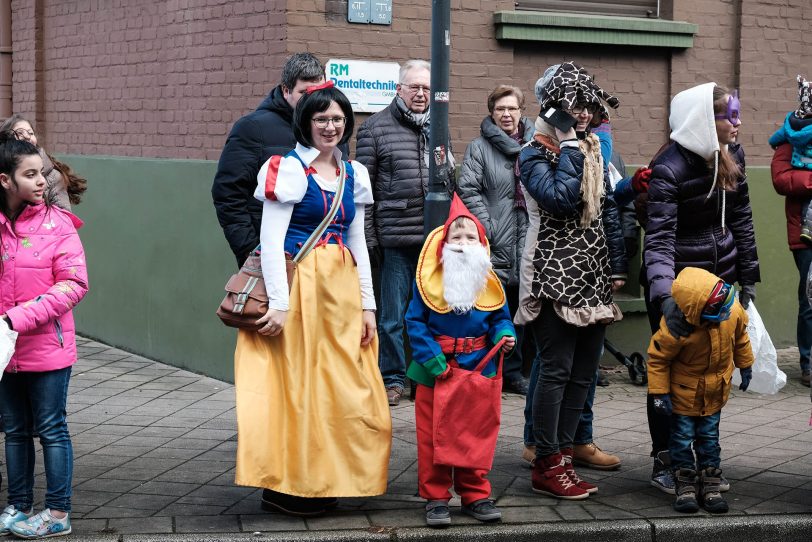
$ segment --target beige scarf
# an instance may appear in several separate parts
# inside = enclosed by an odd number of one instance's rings
[[[597,136],[590,133],[583,140],[579,140],[579,147],[585,158],[580,190],[583,203],[583,207],[579,223],[580,228],[588,228],[593,221],[600,216],[601,208],[601,201],[605,194],[603,159],[600,150],[600,142]],[[547,140],[559,151],[555,154],[560,155],[560,143],[553,127],[541,118],[537,118],[535,122],[536,136]]]

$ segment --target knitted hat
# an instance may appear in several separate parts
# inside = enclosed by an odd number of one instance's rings
[[[437,254],[439,260],[442,256],[442,251],[446,243],[447,238],[449,234],[452,223],[458,218],[463,217],[470,219],[475,223],[479,236],[480,243],[487,248],[488,242],[485,229],[481,223],[468,209],[456,193],[454,193],[451,204],[448,218],[444,225],[442,241],[439,244]]]
[[[796,117],[803,119],[812,117],[812,82],[808,81],[801,75],[797,75],[799,106],[795,113]]]
[[[616,109],[619,105],[619,100],[608,93],[595,83],[591,75],[582,67],[573,62],[569,61],[558,65],[550,66],[536,83],[535,88],[535,93],[542,111],[552,107],[568,110],[578,104],[598,104],[601,119],[609,121],[609,114],[603,102]]]

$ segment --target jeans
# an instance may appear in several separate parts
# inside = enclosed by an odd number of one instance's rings
[[[800,356],[800,365],[802,372],[810,372],[810,351],[812,347],[812,309],[807,298],[806,291],[806,280],[812,258],[812,249],[798,249],[792,251],[795,262],[799,272],[798,299],[797,336],[797,340]]]
[[[564,448],[572,447],[574,437],[588,392],[597,372],[605,334],[606,326],[601,324],[592,324],[585,327],[578,327],[567,323],[558,317],[551,302],[542,303],[541,313],[532,325],[540,353],[539,375],[533,402],[533,434],[537,447],[536,451],[537,457],[552,455]]]
[[[516,344],[509,356],[504,359],[503,366],[503,377],[506,382],[521,376],[523,361],[522,352],[525,334],[524,326],[515,325],[516,337]],[[506,283],[502,283],[506,296],[511,318],[515,317],[515,314],[518,308],[518,285],[509,287]]]
[[[578,445],[583,445],[593,443],[593,420],[594,418],[593,407],[596,391],[598,376],[599,372],[596,372],[588,391],[586,398],[576,431],[574,435],[573,444]]]
[[[405,313],[415,278],[416,267],[420,251],[420,247],[414,248],[384,248],[381,275],[381,300],[378,326],[379,344],[379,366],[385,387],[403,390],[405,381],[406,365],[404,345],[404,337]]]
[[[702,470],[708,467],[720,468],[719,426],[721,411],[709,416],[688,416],[675,413],[671,415],[671,436],[669,449],[672,469],[688,468],[694,470]],[[694,460],[694,450],[696,454],[696,460]]]
[[[43,450],[46,482],[45,508],[67,512],[71,510],[73,459],[73,450],[66,419],[66,403],[71,367],[44,372],[5,373],[0,381],[0,411],[4,424],[8,485],[8,503],[23,511],[31,510],[33,499],[35,457],[33,435],[37,433]]]

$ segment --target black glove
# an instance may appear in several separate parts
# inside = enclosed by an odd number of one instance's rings
[[[739,295],[739,299],[742,306],[745,310],[749,307],[750,302],[755,300],[756,297],[755,286],[754,284],[745,284],[741,286],[741,290]]]
[[[661,306],[662,312],[666,322],[667,327],[672,336],[676,338],[687,337],[693,331],[694,326],[687,321],[684,315],[672,297],[667,297],[662,300]]]
[[[659,414],[669,416],[672,414],[672,404],[671,399],[669,394],[662,394],[658,395],[653,395],[653,404],[655,411]]]
[[[741,383],[739,388],[742,392],[747,390],[752,379],[752,367],[748,368],[740,369]]]

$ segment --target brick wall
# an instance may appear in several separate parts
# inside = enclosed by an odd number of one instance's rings
[[[178,158],[217,159],[232,121],[254,107],[278,79],[285,52],[285,0],[232,1],[228,0],[126,0],[115,2],[100,0],[13,0],[13,111],[33,116],[49,150],[56,152]]]
[[[410,58],[430,59],[431,1],[394,0],[392,26],[348,24],[346,20],[347,0],[13,0],[13,110],[32,115],[47,147],[57,152],[135,156],[217,159],[232,122],[256,106],[278,81],[281,64],[290,53],[309,50],[323,59],[344,58],[403,62]],[[744,124],[740,136],[751,164],[767,164],[772,153],[765,141],[795,101],[794,75],[809,65],[812,43],[803,39],[812,19],[807,0],[663,0],[664,14],[700,25],[693,48],[685,50],[496,41],[492,12],[514,9],[512,0],[452,0],[451,137],[456,156],[461,157],[468,143],[478,135],[488,92],[499,83],[511,83],[526,91],[529,117],[538,114],[532,86],[546,66],[570,58],[587,66],[606,89],[619,97],[622,107],[613,114],[616,145],[630,164],[647,161],[668,137],[668,107],[672,94],[707,80],[742,89]]]

